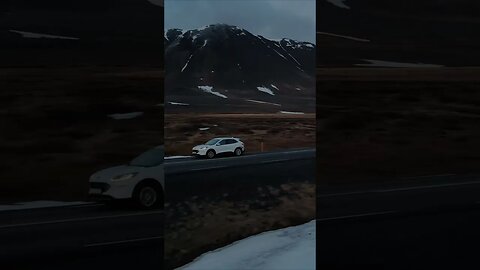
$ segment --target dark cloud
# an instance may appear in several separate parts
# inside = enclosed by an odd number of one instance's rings
[[[187,30],[197,28],[216,23],[224,23],[238,26],[246,29],[255,34],[259,34],[268,38],[279,39],[285,37],[305,41],[309,41],[315,43],[315,0],[165,0],[165,29],[178,28]]]

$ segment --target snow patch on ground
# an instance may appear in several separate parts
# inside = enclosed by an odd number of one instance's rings
[[[299,87],[295,88],[296,90],[301,91],[301,88],[297,88]]]
[[[129,113],[120,113],[107,115],[110,117],[116,120],[132,119],[137,117],[143,115],[143,112],[133,112]]]
[[[271,87],[276,88],[274,89],[279,90],[278,87],[274,86],[276,85],[271,84]]]
[[[190,104],[178,102],[168,102],[169,104],[174,105],[184,106],[188,106]]]
[[[285,111],[281,111],[278,113],[285,114],[290,114],[301,115],[305,113],[301,112],[295,112]]]
[[[272,95],[275,95],[271,89],[264,87],[257,87],[258,90],[265,93]]]
[[[37,33],[21,31],[13,30],[8,30],[11,32],[16,33],[22,35],[23,38],[42,38],[55,39],[74,40],[79,40],[79,38],[74,37],[62,36],[47,34]]]
[[[366,64],[356,64],[356,66],[377,67],[382,67],[403,68],[438,68],[445,67],[442,65],[429,64],[419,63],[406,63],[390,61],[376,60],[366,59],[362,59],[362,60],[370,63]]]
[[[198,86],[199,89],[207,93],[212,94],[218,96],[222,98],[228,98],[228,97],[218,92],[212,91],[213,87],[211,86]]]
[[[263,104],[267,104],[277,106],[281,106],[281,104],[273,103],[262,101],[247,99],[247,101],[255,103]]]
[[[205,131],[211,129],[208,127],[203,127],[198,129],[201,131]]]
[[[299,226],[290,227],[278,230],[266,232],[235,242],[230,245],[207,253],[200,256],[191,263],[176,269],[179,270],[247,270],[315,270],[316,254],[316,235],[315,220]]]
[[[14,203],[10,204],[0,205],[0,211],[19,210],[23,210],[41,208],[58,207],[67,206],[71,206],[89,204],[91,204],[87,202],[83,202],[79,201],[75,202],[50,201],[49,201],[33,201],[29,202],[24,202]]]
[[[346,9],[350,9],[350,7],[345,4],[346,0],[328,0],[326,1],[338,7]]]
[[[351,36],[335,34],[334,33],[322,32],[316,32],[317,34],[329,36],[342,38],[351,40],[361,42],[370,42],[371,40],[360,38],[355,37]]]

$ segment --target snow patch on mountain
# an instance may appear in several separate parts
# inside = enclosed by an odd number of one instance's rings
[[[298,115],[302,115],[305,113],[301,112],[297,112],[285,111],[281,111],[278,113],[285,114],[289,114]]]
[[[80,38],[64,36],[53,35],[49,34],[36,33],[23,31],[13,30],[9,30],[10,32],[19,34],[24,38],[33,38],[37,39],[41,38],[54,39],[75,40],[79,40]]]
[[[188,106],[190,104],[178,102],[167,102],[172,105],[184,106]]]
[[[247,99],[247,101],[255,103],[264,104],[272,105],[277,106],[281,106],[281,104],[274,103],[262,101],[256,100]]]
[[[274,89],[279,90],[278,87],[274,86],[276,85],[271,84],[271,87],[276,88]]]
[[[222,98],[228,98],[228,97],[218,92],[211,90],[214,88],[211,86],[198,86],[198,89],[202,90],[204,92],[215,95]]]
[[[266,87],[257,87],[258,90],[265,93],[272,95],[272,96],[275,95],[272,90]]]
[[[185,70],[188,65],[190,61],[193,56],[193,53],[192,53],[184,66],[181,71],[182,72]]]

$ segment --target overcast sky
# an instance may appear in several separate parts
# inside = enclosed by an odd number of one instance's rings
[[[165,0],[165,29],[177,28],[188,30],[202,27],[206,25],[218,23],[224,23],[234,25],[247,30],[254,34],[262,35],[267,38],[275,39],[288,38],[315,43],[315,0]]]

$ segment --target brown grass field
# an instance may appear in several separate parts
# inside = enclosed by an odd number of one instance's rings
[[[296,115],[275,113],[269,114],[195,114],[188,113],[182,114],[167,114],[165,116],[165,139],[166,155],[190,155],[192,147],[205,142],[214,137],[231,136],[240,138],[245,144],[246,150],[251,153],[261,151],[261,141],[263,141],[264,147],[263,151],[268,151],[294,148],[315,147],[315,114]],[[198,130],[206,127],[211,128],[207,130]]]
[[[195,198],[173,205],[166,205],[166,220],[171,221],[166,224],[165,235],[165,252],[167,269],[173,269],[189,262],[203,253],[228,245],[235,241],[266,231],[278,229],[305,223],[314,219],[315,215],[315,184],[311,181],[300,181],[271,186],[259,186],[256,190],[249,193],[240,200],[227,197],[213,198]]]
[[[0,68],[0,90],[0,201],[15,201],[40,199],[57,200],[84,200],[88,191],[88,179],[91,174],[100,169],[125,163],[140,153],[152,147],[163,143],[163,106],[155,106],[163,101],[163,74],[152,68],[99,67],[73,68]],[[141,117],[125,120],[115,120],[107,116],[111,113],[145,112]]]
[[[317,69],[317,185],[345,185],[380,182],[399,181],[407,177],[427,175],[480,173],[480,68],[402,69],[357,68],[353,69]]]

